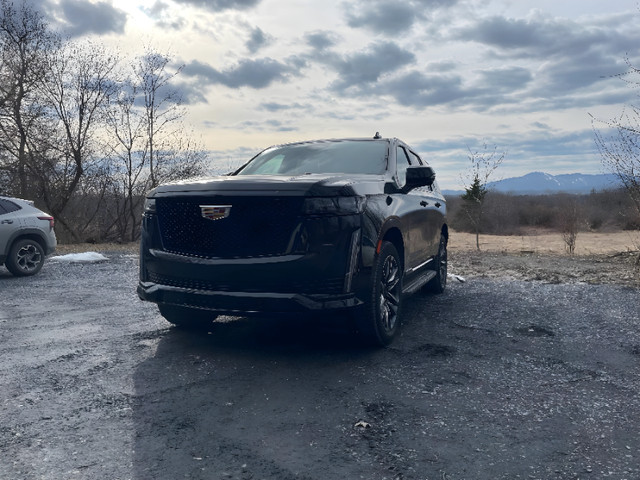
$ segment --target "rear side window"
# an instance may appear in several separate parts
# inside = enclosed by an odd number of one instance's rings
[[[20,210],[20,207],[16,204],[8,200],[2,199],[0,199],[0,215],[6,214],[9,213]]]

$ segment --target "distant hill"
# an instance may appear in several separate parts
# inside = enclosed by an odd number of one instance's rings
[[[597,174],[593,175],[576,173],[570,174],[553,175],[541,172],[533,172],[520,177],[509,178],[487,184],[489,189],[494,191],[519,195],[534,195],[560,193],[586,194],[594,190],[599,191],[609,189],[618,188],[620,184],[616,176],[612,174]],[[445,190],[444,193],[450,195],[458,195],[465,192],[454,190]]]

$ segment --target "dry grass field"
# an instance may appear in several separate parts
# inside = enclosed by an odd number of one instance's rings
[[[480,235],[480,249],[485,252],[515,253],[566,254],[566,246],[559,232],[533,232],[525,236],[514,236]],[[604,233],[580,232],[577,237],[575,252],[576,256],[595,255],[611,255],[626,252],[634,252],[640,250],[640,231],[619,231],[618,232]],[[449,249],[454,252],[476,250],[476,240],[474,234],[452,231],[450,235]]]

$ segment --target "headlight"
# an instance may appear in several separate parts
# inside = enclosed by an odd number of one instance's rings
[[[156,211],[156,202],[155,198],[145,198],[144,207],[144,212],[145,214],[150,213],[155,213]]]
[[[352,215],[361,213],[364,209],[366,197],[314,197],[305,199],[302,212],[306,215]]]

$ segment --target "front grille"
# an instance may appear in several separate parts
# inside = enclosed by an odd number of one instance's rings
[[[208,258],[231,258],[279,255],[286,254],[296,227],[299,222],[303,199],[299,197],[270,197],[244,196],[242,197],[186,197],[157,198],[156,205],[158,218],[163,245],[166,250],[178,254]],[[210,221],[202,216],[200,205],[232,205],[228,218]]]
[[[163,285],[196,290],[223,291],[264,292],[314,294],[341,294],[344,283],[344,277],[324,279],[295,279],[283,278],[266,284],[257,282],[255,279],[245,278],[238,282],[202,280],[165,275],[149,272],[149,281]]]

